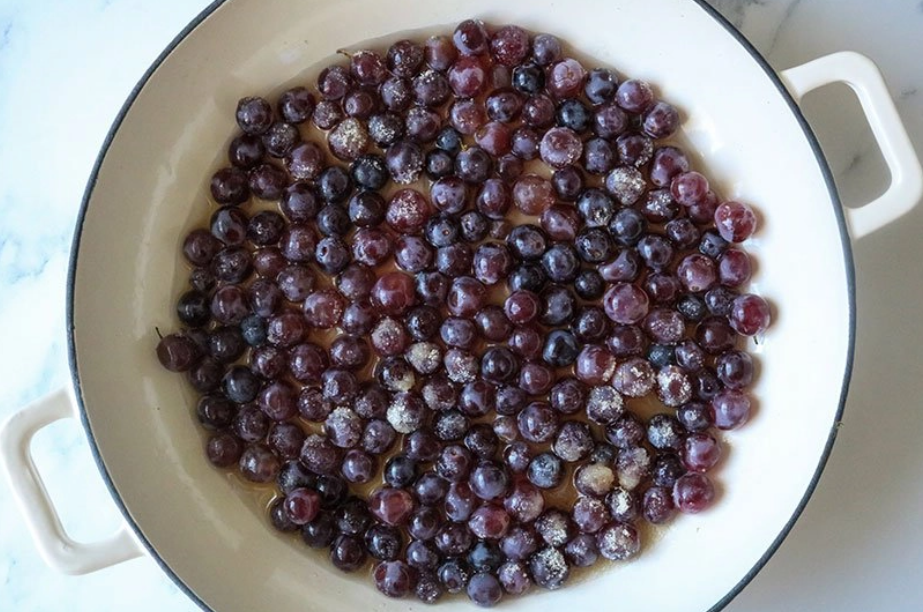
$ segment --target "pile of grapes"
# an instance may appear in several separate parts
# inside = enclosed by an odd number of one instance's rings
[[[244,479],[278,488],[268,514],[275,529],[299,533],[308,546],[327,549],[333,565],[349,573],[372,565],[373,582],[388,597],[414,594],[426,603],[462,591],[482,607],[537,586],[553,590],[565,584],[573,568],[630,559],[641,550],[640,521],[662,524],[679,512],[702,512],[715,498],[709,473],[722,455],[714,430],[733,430],[749,418],[753,364],[739,337],[762,334],[770,322],[765,300],[740,290],[750,281],[751,261],[739,245],[755,230],[756,216],[746,204],[720,200],[680,148],[659,142],[674,135],[681,121],[676,108],[656,98],[650,85],[567,57],[558,38],[509,26],[491,30],[471,19],[446,36],[395,42],[384,55],[364,49],[321,71],[315,90],[295,86],[272,103],[258,96],[241,99],[235,113],[240,132],[228,145],[229,165],[213,174],[210,191],[217,206],[207,228],[193,230],[182,244],[192,285],[176,304],[182,330],[161,338],[156,354],[167,369],[184,373],[200,397],[195,414],[210,434],[206,452],[214,466],[237,469]]]

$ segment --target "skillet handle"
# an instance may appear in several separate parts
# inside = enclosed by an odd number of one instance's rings
[[[858,239],[883,227],[910,211],[918,202],[923,194],[923,170],[879,69],[868,57],[854,52],[838,52],[783,71],[779,75],[797,102],[808,92],[828,84],[839,82],[849,85],[856,94],[891,174],[891,183],[884,193],[871,202],[859,208],[847,208],[845,212],[852,239]]]
[[[112,536],[99,542],[87,543],[76,542],[68,536],[32,459],[31,442],[36,433],[45,427],[61,419],[74,416],[72,399],[65,390],[60,390],[41,399],[13,415],[0,428],[0,466],[10,485],[13,497],[41,556],[50,567],[62,573],[76,575],[90,573],[141,556],[144,551],[125,524]]]

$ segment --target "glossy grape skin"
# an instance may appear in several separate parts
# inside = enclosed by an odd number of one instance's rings
[[[733,288],[737,288],[747,283],[751,276],[751,261],[746,252],[736,248],[727,248],[718,260],[718,279],[722,285]]]
[[[369,134],[375,142],[389,142],[393,139],[393,135],[387,135],[386,131],[394,129],[400,129],[398,126],[400,119],[392,115],[373,115],[378,119],[387,118],[387,120],[396,119],[398,123],[391,125],[385,125],[378,123],[374,129],[377,133],[373,134],[373,124],[371,120],[374,112],[380,110],[381,102],[374,93],[363,89],[351,91],[343,101],[343,108],[347,116],[365,120],[369,120],[368,126]]]
[[[210,190],[213,198],[218,204],[225,205],[237,205],[246,201],[249,196],[248,178],[245,172],[235,167],[228,167],[217,171],[212,177],[210,185]]]
[[[239,465],[241,475],[248,481],[256,483],[265,483],[273,481],[276,477],[280,468],[280,464],[278,459],[266,446],[259,444],[255,444],[246,448],[240,456]]]
[[[229,433],[222,432],[212,435],[206,445],[206,454],[209,461],[216,467],[223,468],[227,468],[237,464],[244,449],[243,444],[239,438]]]
[[[261,139],[257,136],[248,134],[241,134],[233,139],[229,145],[228,150],[228,159],[233,166],[241,168],[249,168],[255,165],[261,161],[266,153]]]
[[[523,63],[513,68],[512,75],[512,84],[515,89],[525,94],[534,94],[539,93],[545,84],[545,78],[544,73],[538,65],[530,63]]]
[[[369,119],[372,113],[378,109],[379,102],[376,96],[372,93],[362,89],[349,92],[343,102],[343,106],[346,116],[350,117],[365,120]]]
[[[697,225],[703,226],[708,225],[713,222],[715,212],[719,203],[717,197],[713,191],[709,191],[704,199],[700,202],[694,203],[688,207],[687,212],[690,219]]]
[[[560,485],[563,480],[564,474],[563,461],[555,455],[549,452],[545,452],[538,455],[530,461],[526,475],[530,483],[536,487],[543,489],[553,489]]]
[[[722,430],[730,430],[739,428],[749,420],[751,413],[751,401],[744,393],[734,390],[725,390],[716,394],[711,401],[711,413],[715,426]]]
[[[754,336],[763,333],[769,325],[771,316],[769,305],[762,297],[751,294],[747,294],[735,298],[730,306],[728,317],[731,326],[737,333],[747,336]]]
[[[450,36],[432,36],[425,42],[424,49],[424,58],[427,65],[434,70],[439,71],[446,71],[456,59],[458,52]]]
[[[460,178],[467,183],[476,185],[482,183],[489,178],[493,165],[492,157],[482,148],[478,146],[472,146],[460,152],[455,161],[455,174]]]
[[[680,121],[678,112],[674,106],[662,101],[657,101],[644,113],[642,126],[645,133],[651,137],[657,139],[662,139],[670,137],[677,129]]]
[[[550,93],[558,99],[572,98],[578,96],[582,90],[587,78],[587,71],[576,59],[566,58],[553,64],[548,71],[548,76],[546,84]]]
[[[689,473],[678,479],[673,489],[673,501],[677,509],[685,513],[698,513],[710,506],[715,496],[714,486],[706,476],[696,473]]]
[[[547,131],[541,141],[539,150],[542,160],[554,168],[559,169],[572,165],[579,160],[583,152],[583,144],[575,132],[569,128],[557,127]]]
[[[178,334],[172,334],[162,338],[158,344],[156,350],[159,361],[166,369],[175,372],[183,372],[188,370],[201,360],[201,351],[191,339],[186,336]]]
[[[589,71],[586,83],[584,89],[585,94],[592,104],[599,105],[614,99],[618,85],[618,80],[610,70],[603,68],[597,68]]]
[[[632,284],[618,283],[608,289],[603,299],[603,303],[606,313],[614,322],[627,325],[636,324],[643,320],[649,311],[649,298],[643,290]]]
[[[751,357],[747,352],[733,350],[725,353],[718,357],[715,364],[717,376],[725,387],[729,389],[739,390],[748,386],[753,379],[754,371],[753,361]]]
[[[750,237],[756,229],[756,215],[748,205],[733,201],[727,201],[717,207],[714,218],[715,224],[722,237],[729,242],[739,243]]]
[[[714,260],[701,254],[694,253],[685,257],[680,263],[677,270],[677,274],[680,281],[686,290],[692,293],[700,293],[708,290],[714,285],[718,278],[718,272],[716,268]]]
[[[379,591],[388,597],[399,598],[406,596],[415,587],[416,577],[415,571],[402,561],[383,561],[377,565],[373,571],[373,579]]]
[[[499,603],[503,595],[503,590],[499,580],[492,574],[485,572],[480,572],[473,575],[469,581],[466,590],[468,597],[477,605],[481,607],[492,607]]]
[[[410,520],[408,530],[411,536],[422,541],[430,541],[434,539],[437,534],[442,523],[442,518],[438,510],[430,506],[422,506],[415,511]],[[429,496],[427,499],[433,500],[433,503],[439,502],[444,496],[449,486],[437,476],[430,474],[423,475],[422,480],[430,476],[439,480],[446,485],[441,490],[439,496]],[[418,495],[421,499],[421,504],[423,497]]]
[[[640,113],[648,109],[654,101],[654,96],[649,84],[643,81],[634,79],[630,79],[621,83],[617,89],[615,99],[620,106],[627,111],[635,113]]]

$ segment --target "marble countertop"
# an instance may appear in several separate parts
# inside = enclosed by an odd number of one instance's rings
[[[65,280],[72,230],[85,182],[110,123],[136,81],[164,46],[207,4],[206,0],[38,0],[0,0],[0,340],[0,420],[28,402],[68,383],[64,321]],[[855,371],[843,425],[827,470],[809,506],[783,546],[748,588],[726,609],[730,612],[764,612],[778,610],[896,611],[923,610],[923,520],[923,420],[918,412],[923,390],[920,362],[923,329],[918,320],[923,295],[923,205],[897,223],[855,244],[858,291],[858,332]],[[780,70],[837,50],[855,50],[866,54],[880,65],[917,149],[923,154],[923,3],[916,0],[711,0]],[[41,562],[6,489],[0,495],[0,610],[14,612],[192,611],[196,609],[147,558],[79,578],[55,574]],[[34,444],[35,458],[62,513],[66,529],[78,540],[93,540],[110,533],[120,521],[95,469],[82,431],[76,422],[60,422],[42,432]],[[855,99],[843,85],[812,93],[805,101],[806,112],[826,151],[846,205],[862,205],[883,189],[889,177]]]

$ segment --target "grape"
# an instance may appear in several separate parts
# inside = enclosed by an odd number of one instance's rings
[[[592,174],[603,175],[613,169],[617,162],[617,155],[616,151],[608,141],[602,138],[593,138],[584,143],[583,164],[587,171]]]
[[[488,95],[485,101],[485,107],[488,118],[493,121],[505,123],[510,123],[519,117],[523,106],[524,100],[523,96],[515,90],[511,89],[500,89]]]
[[[350,58],[350,74],[361,86],[373,86],[378,85],[384,81],[387,75],[387,70],[383,58],[378,54],[373,51],[365,50],[361,50],[352,54]]]
[[[564,461],[571,462],[580,461],[588,456],[593,446],[593,440],[588,426],[584,423],[573,421],[563,423],[554,440],[552,446],[553,452]]]
[[[603,385],[609,382],[614,373],[616,365],[616,357],[603,346],[588,344],[583,347],[576,358],[575,375],[580,381],[593,386]]]
[[[551,182],[536,175],[525,175],[517,180],[512,190],[513,202],[526,215],[539,215],[550,207],[554,202],[554,190]],[[541,254],[531,255],[532,251],[527,255],[519,255],[527,259]]]
[[[756,227],[756,216],[752,209],[745,204],[733,201],[727,201],[718,206],[714,214],[714,222],[722,238],[729,242],[741,243],[752,235]]]
[[[603,298],[604,309],[608,317],[617,323],[631,325],[638,323],[646,317],[649,310],[649,299],[645,292],[633,284],[623,283],[616,283],[609,288]]]
[[[722,318],[716,317],[711,317],[702,321],[696,328],[696,341],[707,353],[714,354],[719,354],[733,348],[735,344],[735,336],[734,331]]]
[[[448,79],[442,73],[432,70],[426,70],[414,77],[411,84],[412,93],[415,100],[418,104],[427,107],[436,107],[441,105],[446,102],[451,94],[451,87]]]
[[[228,148],[228,158],[231,164],[240,168],[249,168],[255,165],[261,161],[265,153],[265,149],[260,138],[254,135],[242,134],[233,139]]]
[[[474,98],[482,92],[486,84],[487,76],[485,68],[480,59],[476,57],[463,55],[454,62],[448,71],[447,76],[450,86],[457,97],[462,98]]]
[[[167,369],[174,372],[183,372],[188,370],[198,363],[202,356],[201,349],[187,336],[179,334],[172,334],[162,338],[159,342],[156,350],[159,362]]]
[[[711,482],[706,476],[696,473],[690,473],[679,478],[673,488],[673,501],[677,509],[685,513],[699,513],[711,505],[715,495],[715,491]]]
[[[519,127],[512,133],[511,140],[511,151],[517,158],[528,161],[534,159],[539,156],[540,139],[539,134],[530,128],[526,127]]]
[[[331,153],[339,159],[346,161],[354,161],[367,151],[370,139],[364,123],[354,118],[347,118],[337,124],[327,135],[328,143]]]
[[[417,143],[407,140],[398,140],[388,148],[385,157],[387,168],[393,180],[399,184],[408,184],[417,180],[423,170],[424,158],[423,151]]]
[[[280,158],[286,157],[300,141],[300,135],[297,128],[293,125],[287,122],[277,121],[271,125],[267,132],[262,137],[263,142],[266,152],[273,157]]]
[[[255,444],[246,448],[240,456],[239,465],[240,473],[246,480],[256,483],[267,483],[273,481],[279,472],[280,468],[280,464],[278,458],[265,446],[261,444]]]
[[[724,386],[729,389],[739,390],[748,386],[751,382],[753,378],[753,360],[747,352],[732,350],[721,355],[717,358],[715,363],[716,373],[719,379]]]
[[[759,296],[751,294],[747,294],[735,298],[730,306],[728,317],[731,326],[736,332],[746,336],[752,336],[760,334],[766,330],[770,322],[770,311],[769,306],[765,300]]]
[[[700,472],[704,472],[712,468],[719,461],[721,454],[721,448],[717,441],[710,435],[706,433],[694,433],[686,437],[682,452],[682,461],[684,466],[691,471]]]
[[[644,113],[642,126],[645,133],[653,138],[658,139],[668,138],[676,132],[679,124],[679,115],[675,107],[663,101],[657,101]]]
[[[539,454],[530,461],[526,475],[530,483],[536,487],[543,489],[553,489],[560,485],[563,479],[564,473],[563,461],[555,455],[549,452],[545,452]]]
[[[398,598],[404,597],[414,588],[416,580],[414,571],[402,561],[383,561],[377,565],[373,571],[373,578],[378,590],[389,597]]]
[[[701,254],[694,253],[685,257],[680,263],[677,270],[677,274],[681,283],[687,291],[694,293],[698,293],[706,291],[712,287],[717,279],[717,272],[714,260]]]
[[[533,578],[537,585],[550,590],[555,590],[563,586],[569,577],[569,566],[563,554],[556,548],[549,547],[541,550],[530,558],[530,567]]]
[[[553,100],[549,96],[539,93],[528,98],[524,104],[522,112],[522,116],[526,125],[535,128],[546,128],[553,124],[555,120],[555,105]]]
[[[560,99],[576,97],[582,90],[587,78],[587,72],[577,60],[571,58],[567,58],[559,62],[555,63],[550,67],[547,85],[548,89],[556,98]]]
[[[751,402],[745,394],[736,390],[725,390],[716,394],[711,401],[712,415],[715,426],[722,430],[730,430],[738,428],[750,420]]]
[[[618,86],[615,98],[620,107],[630,112],[637,113],[641,113],[648,109],[654,101],[653,92],[649,84],[643,81],[635,79],[631,79],[625,81]]]
[[[485,572],[479,572],[472,576],[466,588],[467,595],[475,604],[481,607],[492,607],[498,603],[502,599],[503,591],[499,580],[492,574]]]
[[[312,115],[312,119],[316,126],[323,130],[329,130],[345,118],[345,114],[340,103],[332,100],[322,99],[317,104]]]
[[[230,167],[221,169],[214,174],[211,180],[210,189],[212,196],[217,203],[224,205],[236,205],[245,202],[249,196],[248,178],[245,172],[235,167]]]
[[[475,142],[488,153],[498,158],[504,156],[512,150],[512,130],[501,122],[491,121],[479,128],[475,133]]]
[[[375,462],[371,455],[366,452],[355,449],[351,449],[345,454],[342,464],[341,470],[344,477],[348,481],[352,483],[363,484],[371,481],[375,473]]]
[[[381,524],[375,524],[368,529],[365,535],[365,543],[370,555],[377,559],[388,561],[392,561],[397,558],[400,551],[403,545],[403,540],[401,532],[396,528]]]
[[[283,500],[283,508],[286,515],[293,523],[300,526],[312,522],[317,516],[320,510],[320,497],[316,491],[305,488],[298,488],[289,492]]]
[[[376,97],[370,92],[363,90],[349,92],[343,102],[345,114],[350,117],[366,120],[370,118],[371,114],[377,109],[378,101]]]
[[[250,191],[259,198],[265,200],[279,200],[282,196],[284,189],[288,186],[289,180],[285,172],[276,165],[268,163],[263,163],[255,167],[250,171],[249,184]]]
[[[558,127],[548,130],[542,138],[539,150],[542,160],[553,167],[559,169],[575,163],[583,153],[583,144],[575,132],[569,128]]]
[[[307,88],[298,86],[286,91],[279,97],[278,104],[279,114],[287,121],[291,123],[298,124],[305,122],[313,112],[316,102],[314,97]]]
[[[243,445],[240,439],[228,433],[217,433],[208,440],[206,451],[207,456],[210,462],[217,467],[224,468],[230,467],[238,462],[244,449]]]
[[[392,44],[387,53],[386,59],[388,69],[394,74],[400,77],[408,78],[413,76],[421,69],[424,59],[424,49],[418,44],[405,38]]]
[[[406,234],[413,234],[421,231],[431,214],[427,199],[418,191],[406,187],[396,192],[389,201],[386,213],[386,221],[396,231]]]
[[[375,455],[380,455],[385,453],[392,447],[397,434],[387,421],[379,419],[374,419],[367,422],[364,430],[361,444],[364,450],[370,454]]]
[[[584,89],[585,96],[595,105],[600,105],[610,101],[614,98],[618,85],[617,79],[613,73],[609,70],[604,68],[597,68],[588,72],[587,79]]]
[[[393,113],[399,113],[407,110],[413,101],[414,95],[411,83],[407,78],[403,78],[399,76],[393,76],[385,80],[379,88],[379,92],[384,106]],[[399,123],[394,129],[403,132],[403,120],[400,116],[396,116]]]
[[[735,288],[739,287],[747,283],[751,276],[751,262],[749,256],[743,251],[737,248],[727,248],[718,260],[718,278],[721,284],[728,287]]]
[[[387,525],[394,526],[404,524],[408,519],[414,508],[414,501],[410,494],[403,490],[385,487],[376,490],[369,496],[369,509],[375,517]]]
[[[415,302],[415,292],[413,278],[401,272],[391,272],[380,277],[375,283],[372,289],[371,298],[374,304],[386,315],[398,315],[403,313]]]
[[[455,60],[458,53],[450,37],[444,36],[432,36],[426,42],[424,48],[424,56],[426,64],[434,70],[443,72],[447,70]]]
[[[535,94],[541,91],[545,84],[545,78],[544,73],[538,65],[530,63],[526,63],[515,66],[512,73],[512,84],[515,89],[525,94]]]
[[[262,98],[256,97],[246,97],[238,101],[236,113],[237,122],[243,132],[250,135],[259,135],[265,132],[271,124],[272,120],[272,108],[268,101]]]

